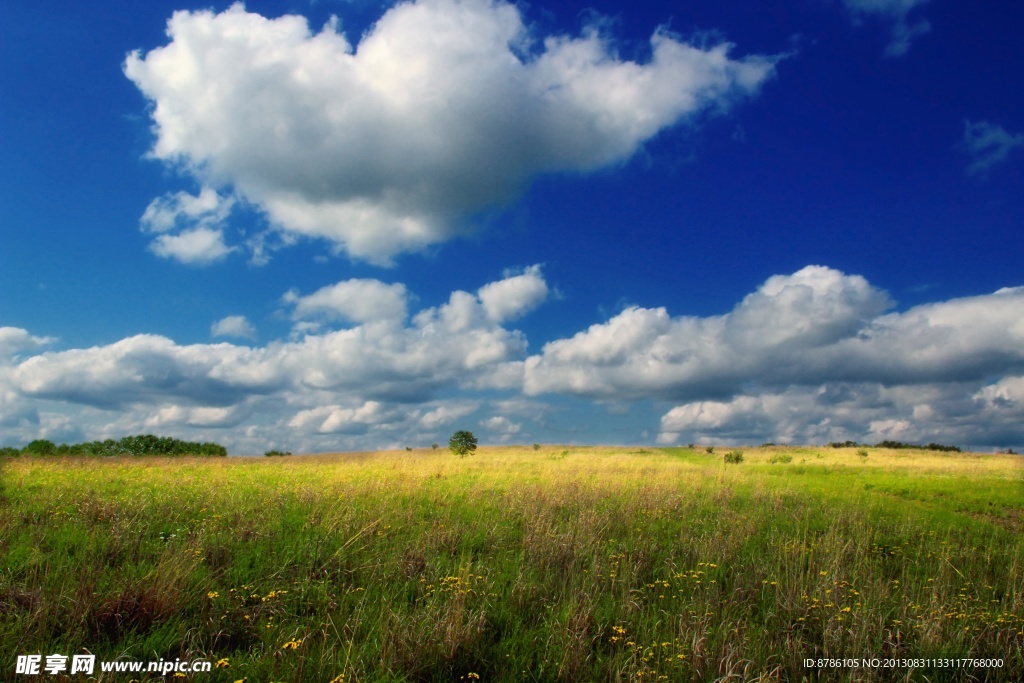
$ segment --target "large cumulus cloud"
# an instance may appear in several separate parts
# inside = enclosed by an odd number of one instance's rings
[[[819,266],[809,266],[789,276],[773,276],[726,315],[703,318],[670,316],[665,309],[629,308],[605,323],[597,324],[571,338],[552,342],[525,362],[525,390],[528,394],[563,393],[602,399],[658,398],[668,400],[732,397],[753,383],[765,388],[820,384],[824,382],[880,382],[886,384],[920,384],[931,382],[978,381],[1005,373],[1024,371],[1024,288],[1008,288],[989,295],[918,306],[901,313],[883,313],[890,305],[888,296],[862,278]]]
[[[650,58],[643,63],[618,58],[613,41],[593,26],[578,36],[535,36],[524,23],[518,7],[499,0],[418,0],[391,7],[353,47],[335,21],[314,34],[302,16],[264,17],[237,4],[222,13],[179,11],[168,21],[168,44],[145,53],[135,51],[125,60],[124,72],[151,102],[155,141],[150,156],[192,174],[205,188],[198,196],[169,195],[154,201],[142,223],[148,231],[181,229],[183,237],[161,232],[154,251],[199,264],[205,260],[195,249],[208,244],[207,263],[228,254],[219,226],[230,201],[208,188],[224,188],[263,211],[280,232],[323,238],[354,257],[385,265],[397,254],[440,242],[470,228],[468,221],[477,211],[513,200],[537,174],[555,171],[587,171],[623,161],[659,131],[702,112],[721,112],[757,92],[774,71],[773,59],[764,56],[730,57],[731,44],[696,47],[659,28],[650,39]],[[191,216],[206,222],[193,229],[180,224]]]

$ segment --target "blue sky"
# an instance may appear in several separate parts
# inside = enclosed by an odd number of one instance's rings
[[[833,440],[942,442],[988,450],[1024,446],[1024,44],[1024,5],[936,0],[787,0],[783,2],[579,2],[512,4],[479,0],[428,0],[399,4],[351,1],[90,3],[0,2],[0,442],[19,446],[37,437],[66,442],[151,433],[222,442],[235,454],[363,449],[443,444],[454,429],[471,429],[486,443],[822,443]]]

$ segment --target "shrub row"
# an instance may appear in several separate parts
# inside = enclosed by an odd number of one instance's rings
[[[956,446],[939,444],[934,442],[926,445],[920,445],[891,440],[886,440],[873,445],[877,448],[902,449],[919,449],[950,452],[961,452],[960,448]],[[827,446],[833,448],[856,448],[866,444],[860,444],[854,441],[846,441],[842,442],[829,442]]]
[[[184,441],[169,437],[159,437],[152,435],[131,435],[116,441],[112,439],[74,444],[57,444],[45,439],[34,440],[19,450],[11,447],[0,448],[0,454],[7,456],[27,455],[38,456],[194,456],[223,457],[227,455],[227,449],[219,444],[208,442],[201,443]]]

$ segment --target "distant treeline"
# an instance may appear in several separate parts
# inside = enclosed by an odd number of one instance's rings
[[[902,449],[921,449],[937,451],[956,452],[961,452],[960,448],[956,446],[931,443],[924,445],[912,444],[898,441],[886,440],[873,445],[877,448]],[[837,448],[851,448],[871,445],[867,444],[860,444],[854,441],[846,441],[844,442],[831,442],[827,444],[828,447]]]
[[[220,457],[227,456],[227,449],[219,444],[209,442],[201,443],[184,441],[169,437],[160,437],[152,435],[135,435],[116,440],[111,439],[75,444],[57,444],[45,439],[34,440],[20,449],[9,447],[0,448],[0,455],[7,456],[29,455],[34,456],[199,456]]]

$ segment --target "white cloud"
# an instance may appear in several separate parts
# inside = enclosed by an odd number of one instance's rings
[[[1024,436],[1020,427],[1024,412],[1024,376],[1003,378],[998,383],[977,388],[979,383],[936,383],[888,387],[878,383],[838,383],[740,395],[725,401],[696,401],[676,406],[662,416],[658,442],[664,444],[687,442],[751,444],[766,441],[799,444],[853,441],[875,443],[883,440],[997,447],[1019,443]]]
[[[428,431],[432,431],[445,427],[466,416],[476,411],[478,407],[476,403],[464,403],[460,404],[446,404],[425,413],[419,418],[419,426]]]
[[[492,432],[496,433],[505,437],[509,437],[521,431],[521,424],[513,422],[506,417],[502,416],[494,416],[480,422],[480,425]]]
[[[301,411],[295,415],[289,423],[290,427],[300,428],[313,427],[321,434],[343,433],[348,434],[365,434],[372,426],[390,421],[396,413],[377,401],[367,401],[355,407],[345,407],[338,405],[325,406]]]
[[[965,120],[963,140],[960,145],[960,149],[970,156],[970,162],[966,170],[967,175],[984,177],[994,165],[1004,162],[1013,150],[1019,148],[1024,148],[1024,133],[1012,134],[1002,127],[986,121],[971,122]]]
[[[709,442],[758,443],[764,441],[801,444],[851,440],[862,441],[879,441],[890,436],[878,436],[877,429],[894,427],[900,418],[911,418],[915,407],[933,402],[937,404],[963,387],[886,387],[877,383],[839,383],[825,385],[789,387],[780,391],[767,390],[756,393],[745,393],[726,400],[695,401],[676,406],[662,416],[658,439],[660,443]],[[915,438],[919,435],[905,433],[902,438]]]
[[[502,327],[490,320],[480,299],[467,292],[455,291],[446,304],[422,310],[407,324],[404,315],[405,287],[370,281],[347,281],[341,285],[356,283],[353,291],[380,295],[378,305],[393,304],[388,318],[365,320],[351,328],[310,334],[291,342],[274,342],[262,347],[251,348],[224,343],[181,346],[162,336],[139,335],[105,346],[39,354],[15,365],[9,372],[11,384],[25,396],[113,409],[137,405],[220,407],[236,406],[250,396],[274,395],[308,396],[320,391],[361,401],[424,402],[443,387],[493,386],[492,375],[525,356],[526,342],[521,332]],[[21,344],[30,336],[22,330],[0,334]],[[336,288],[325,288],[326,296],[313,302],[335,303]]]
[[[50,341],[16,328],[0,328],[0,347],[8,355],[0,367],[0,414],[4,443],[22,443],[46,434],[81,434],[90,439],[156,430],[185,438],[226,442],[237,452],[368,449],[384,446],[427,445],[479,410],[474,422],[500,440],[530,429],[530,439],[560,441],[571,433],[593,439],[630,438],[659,421],[658,442],[800,442],[901,440],[1020,447],[1024,438],[1024,287],[1006,288],[987,295],[948,300],[888,313],[889,297],[861,277],[811,265],[795,273],[771,277],[726,314],[708,317],[672,317],[664,308],[633,307],[570,338],[553,341],[528,358],[526,336],[493,320],[484,292],[518,292],[523,274],[508,274],[509,287],[486,285],[476,292],[454,291],[446,303],[407,315],[355,323],[349,329],[309,331],[302,337],[251,348],[227,343],[180,345],[163,337],[139,334],[102,347],[40,352],[40,346]],[[542,404],[531,396],[550,395]]]
[[[520,274],[507,273],[505,279],[484,286],[477,292],[489,319],[499,323],[516,319],[531,311],[544,302],[548,294],[548,287],[541,274],[539,265],[534,265],[527,268]]]
[[[524,363],[525,387],[527,394],[562,393],[616,400],[655,397],[672,399],[687,396],[729,396],[752,379],[770,384],[811,381],[845,366],[842,358],[823,358],[838,344],[854,339],[890,304],[886,295],[859,276],[849,276],[821,266],[809,266],[790,276],[773,276],[726,315],[703,318],[688,317],[672,318],[664,308],[630,307],[604,324],[597,324],[571,338],[551,342]]]
[[[245,316],[239,315],[228,316],[214,323],[211,327],[211,335],[251,339],[255,339],[256,335],[255,327],[252,324]]]
[[[136,335],[106,346],[45,353],[27,359],[14,368],[11,377],[15,386],[23,395],[70,403],[116,408],[137,404],[161,404],[168,400],[186,400],[198,405],[226,406],[239,402],[247,395],[268,393],[283,388],[286,382],[281,368],[276,365],[275,348],[252,349],[225,344],[179,346],[168,338],[152,335]]]
[[[193,407],[171,404],[162,407],[145,420],[144,424],[147,429],[157,429],[183,425],[191,427],[228,427],[237,425],[248,413],[238,407],[203,406]]]
[[[859,21],[865,17],[873,16],[889,22],[891,31],[890,41],[886,49],[886,56],[902,56],[907,52],[914,39],[930,31],[931,25],[926,19],[911,20],[910,15],[916,8],[925,6],[930,0],[842,0],[854,19]]]
[[[419,0],[395,5],[352,47],[333,22],[314,34],[301,16],[267,19],[237,4],[222,13],[178,11],[168,21],[169,44],[146,53],[130,53],[124,64],[125,73],[151,102],[156,140],[150,156],[192,174],[205,186],[227,187],[265,213],[279,231],[323,238],[354,257],[385,265],[398,253],[420,250],[471,229],[468,219],[479,210],[514,200],[538,174],[557,171],[589,171],[625,160],[656,133],[702,112],[718,113],[753,95],[774,72],[773,59],[758,55],[732,60],[728,43],[700,49],[659,28],[651,38],[651,58],[645,63],[620,60],[613,42],[592,25],[579,36],[532,36],[515,5],[492,0]],[[162,211],[158,202],[152,225],[165,225],[174,211]]]
[[[207,265],[221,260],[236,249],[225,244],[222,230],[205,227],[197,227],[185,230],[175,235],[167,234],[159,234],[150,245],[150,250],[157,255],[166,258],[171,258],[186,264],[197,265]]]
[[[480,426],[484,427],[495,438],[500,442],[508,442],[514,436],[520,432],[522,428],[521,424],[513,422],[504,416],[494,416],[480,422]]]
[[[0,327],[0,365],[4,365],[16,360],[19,352],[30,351],[54,342],[54,337],[39,337],[31,335],[27,330],[13,327]]]
[[[208,187],[203,187],[198,195],[193,195],[183,191],[156,198],[149,204],[141,219],[140,224],[144,232],[161,233],[184,227],[193,227],[197,226],[212,227],[220,226],[227,218],[235,202],[234,198],[220,196],[216,191]]]
[[[222,259],[234,249],[227,247],[224,241],[223,227],[235,203],[235,199],[230,196],[222,196],[212,189],[204,186],[197,196],[182,191],[156,198],[149,204],[140,221],[140,226],[144,233],[157,233],[149,249],[159,256],[193,264],[209,264]]]
[[[524,387],[527,394],[568,394],[602,400],[637,400],[649,398],[678,402],[663,416],[658,440],[663,443],[701,440],[808,442],[897,439],[982,444],[1013,443],[1020,440],[1021,384],[1016,378],[1024,371],[1024,287],[1004,288],[992,294],[921,305],[900,313],[883,313],[891,305],[887,296],[858,276],[848,276],[832,269],[811,266],[788,276],[774,276],[724,316],[671,318],[665,309],[632,308],[573,337],[549,343],[524,362]]]
[[[381,320],[403,321],[407,315],[407,294],[404,285],[398,283],[389,285],[374,279],[351,279],[327,286],[307,296],[301,296],[295,291],[287,292],[282,300],[295,308],[291,317],[296,320],[312,318],[322,318],[326,320],[346,320],[359,323]]]

